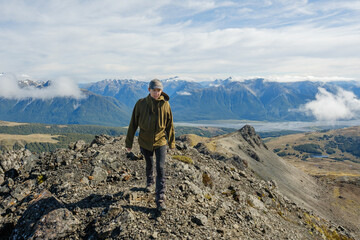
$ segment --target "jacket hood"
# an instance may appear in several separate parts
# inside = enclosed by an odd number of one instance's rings
[[[161,100],[161,96],[163,96],[163,100],[165,101],[169,101],[170,99],[170,98],[166,93],[162,92],[160,96],[160,99],[157,100]],[[150,101],[151,97],[149,93],[147,98],[148,100],[146,101]]]
[[[170,99],[170,97],[164,92],[162,92],[161,95],[163,96],[165,101],[169,101]]]
[[[148,107],[149,107],[151,112],[155,113],[155,105],[158,105],[156,104],[162,102],[161,104],[165,103],[165,102],[169,101],[170,98],[166,93],[162,92],[159,98],[155,100],[156,99],[153,99],[149,93],[147,97],[146,96],[146,100]]]

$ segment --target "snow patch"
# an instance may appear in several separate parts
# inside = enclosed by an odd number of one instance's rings
[[[183,92],[177,92],[178,95],[187,96],[193,95],[190,93],[185,91]]]

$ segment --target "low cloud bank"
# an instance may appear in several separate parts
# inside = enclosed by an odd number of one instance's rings
[[[338,88],[337,93],[334,94],[327,91],[323,88],[318,88],[319,91],[316,96],[316,100],[310,102],[304,105],[302,109],[306,114],[313,115],[318,121],[330,121],[345,120],[354,119],[360,117],[360,101],[353,92]]]
[[[57,97],[68,97],[78,99],[85,97],[75,82],[68,78],[60,78],[55,80],[51,82],[50,86],[42,88],[37,88],[33,86],[22,88],[19,85],[19,80],[16,76],[9,74],[0,75],[0,97],[11,99],[24,99],[28,98],[41,99],[49,99]]]

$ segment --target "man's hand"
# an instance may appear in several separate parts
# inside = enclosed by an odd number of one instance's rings
[[[131,149],[133,148],[127,148],[125,149],[129,152],[131,152]]]

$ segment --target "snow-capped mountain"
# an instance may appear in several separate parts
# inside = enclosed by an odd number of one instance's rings
[[[20,80],[18,83],[19,87],[24,88],[43,88],[47,87],[51,85],[51,81],[36,81],[27,79],[25,80]]]

